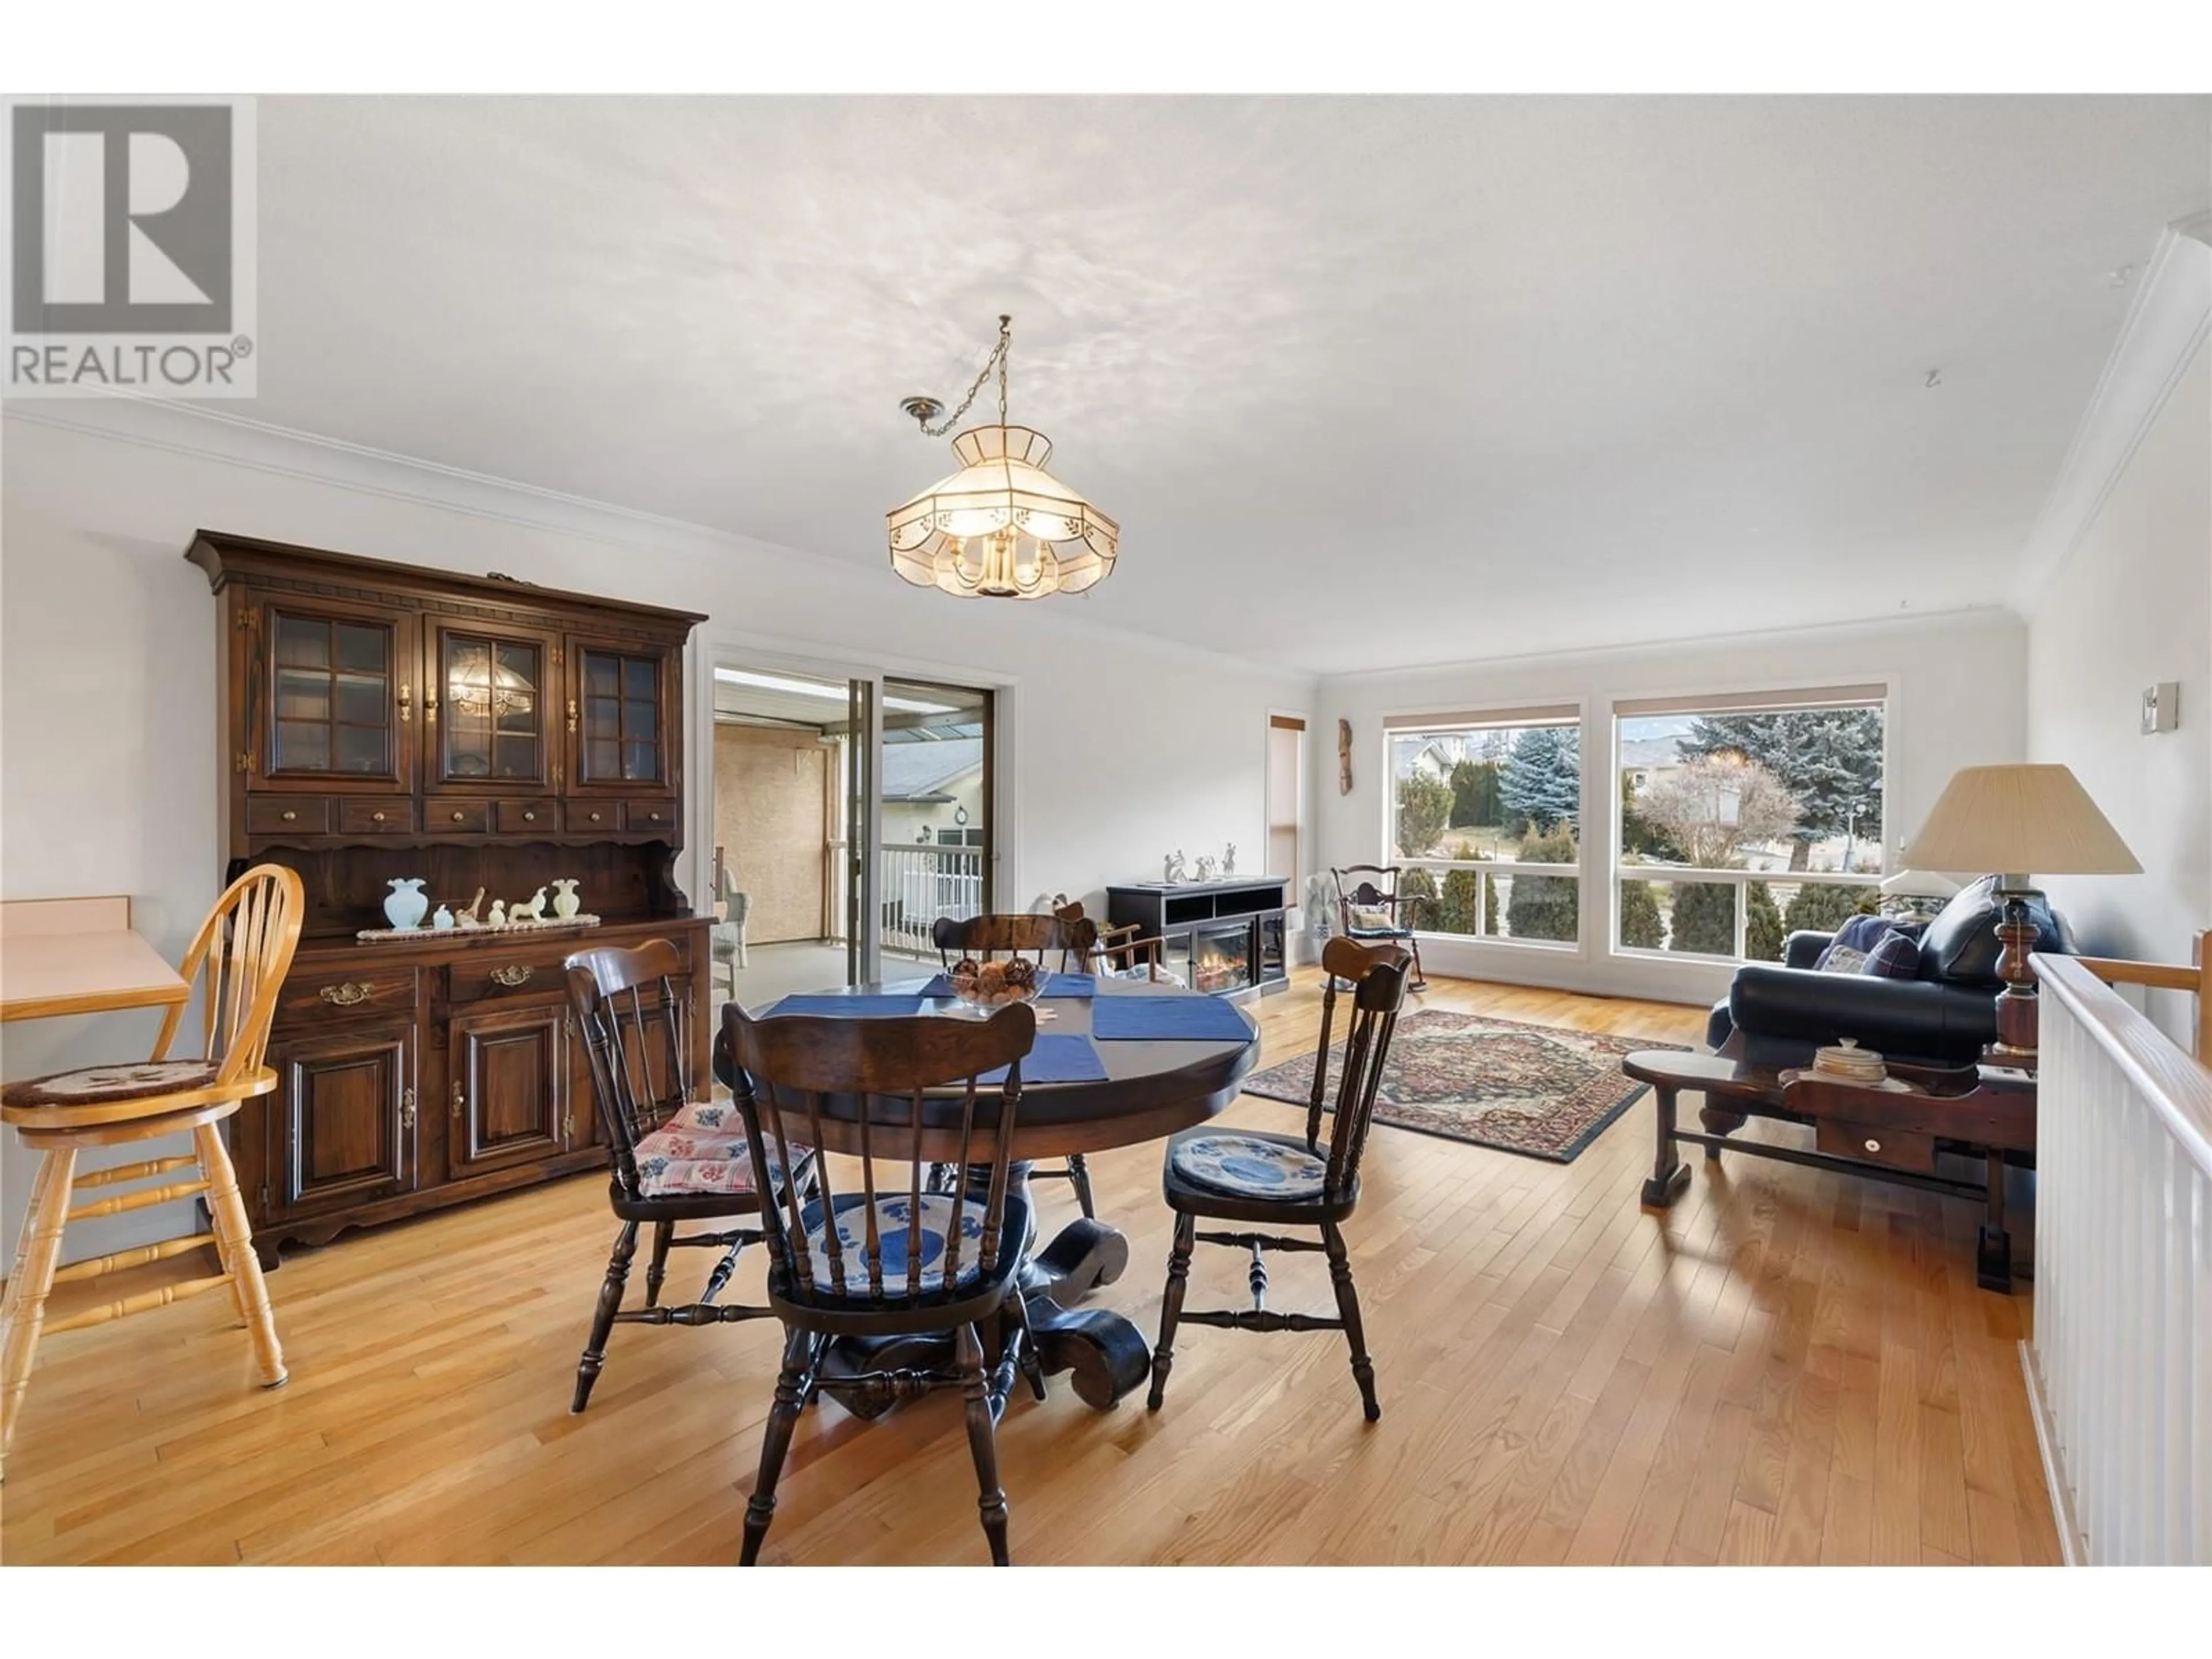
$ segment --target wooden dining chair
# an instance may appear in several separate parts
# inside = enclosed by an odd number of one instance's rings
[[[1370,1422],[1381,1415],[1347,1250],[1340,1228],[1358,1202],[1360,1163],[1381,1077],[1406,991],[1411,954],[1395,945],[1367,945],[1338,937],[1325,945],[1322,965],[1328,976],[1305,1135],[1201,1128],[1178,1133],[1169,1144],[1163,1176],[1164,1194],[1176,1221],[1148,1400],[1149,1409],[1159,1410],[1172,1364],[1174,1336],[1181,1322],[1260,1332],[1343,1330],[1350,1346],[1352,1367]],[[1339,1311],[1336,1319],[1267,1310],[1264,1249],[1327,1253]],[[1190,1261],[1198,1242],[1250,1251],[1251,1310],[1186,1312],[1183,1303]],[[1332,1027],[1340,981],[1350,987],[1352,1006],[1328,1142],[1322,1142]],[[1320,1241],[1261,1231],[1198,1232],[1200,1218],[1317,1230]]]
[[[1048,954],[1060,951],[1061,971],[1071,971],[1064,946],[1065,929],[1056,915],[1030,914],[987,914],[964,919],[939,918],[933,927],[933,940],[947,970],[961,957],[985,962],[995,956],[1024,957],[1034,962],[1042,976]],[[1097,1216],[1085,1158],[1080,1153],[1070,1155],[1061,1168],[1030,1170],[1029,1179],[1066,1180],[1071,1183],[1082,1213],[1088,1219]]]
[[[1330,869],[1337,896],[1340,935],[1365,943],[1385,941],[1401,945],[1412,955],[1413,974],[1407,988],[1418,994],[1427,989],[1418,947],[1417,928],[1428,920],[1421,912],[1427,901],[1420,894],[1404,891],[1405,872],[1401,866],[1359,864]]]
[[[1086,915],[1081,901],[1070,902],[1062,895],[1054,895],[1052,917],[1059,924],[1062,971],[1090,973],[1108,977],[1176,982],[1161,966],[1164,940],[1158,937],[1144,938],[1142,924],[1133,923],[1107,928]]]
[[[273,1091],[278,1078],[263,1063],[277,997],[297,945],[305,908],[302,882],[291,869],[268,864],[248,869],[223,891],[191,942],[179,974],[198,989],[202,1038],[198,1059],[169,1056],[187,1004],[170,1006],[147,1060],[84,1067],[10,1084],[0,1091],[0,1118],[15,1127],[26,1147],[42,1153],[0,1318],[0,1460],[13,1437],[40,1336],[96,1325],[226,1286],[249,1337],[259,1384],[272,1389],[288,1380],[283,1352],[233,1164],[218,1126],[246,1100]],[[65,1224],[129,1212],[204,1194],[211,1231],[89,1259],[57,1269]],[[52,1287],[171,1258],[212,1246],[222,1271],[88,1307],[46,1326],[44,1311]],[[141,1142],[189,1131],[193,1152],[76,1174],[77,1152],[88,1147]],[[79,1191],[121,1187],[191,1168],[198,1176],[71,1204]]]
[[[1021,1097],[1020,1063],[1035,1042],[1034,1009],[1010,1005],[984,1021],[787,1016],[754,1020],[732,1003],[723,1014],[732,1088],[757,1165],[784,1171],[763,1218],[769,1254],[769,1301],[787,1331],[783,1360],[763,1437],[758,1480],[747,1507],[740,1564],[754,1564],[773,1518],[778,1481],[802,1408],[817,1394],[824,1354],[832,1340],[950,1334],[952,1356],[945,1367],[840,1373],[839,1385],[886,1386],[902,1398],[949,1387],[960,1390],[979,1489],[979,1510],[994,1565],[1007,1565],[1007,1507],[998,1474],[995,1430],[1018,1370],[1042,1400],[1045,1386],[1018,1281],[1035,1231],[1028,1201],[1010,1190],[1009,1153]],[[835,1191],[826,1163],[812,1198],[789,1173],[805,1146],[856,1158],[857,1187]],[[943,1193],[930,1190],[929,1170],[939,1164],[967,1172]],[[997,1363],[986,1369],[985,1335],[997,1343]],[[1004,1082],[987,1087],[982,1075],[1004,1067]],[[959,1086],[926,1104],[924,1091]]]
[[[571,1413],[583,1413],[601,1370],[612,1328],[618,1322],[696,1327],[774,1317],[767,1305],[718,1303],[744,1248],[763,1239],[757,1226],[678,1233],[678,1224],[758,1215],[763,1201],[744,1132],[732,1105],[708,1098],[709,1086],[692,1076],[689,999],[673,983],[683,959],[671,941],[652,939],[633,949],[604,947],[574,952],[564,963],[571,1006],[586,1043],[595,1103],[611,1155],[611,1205],[620,1224],[577,1372]],[[672,1247],[720,1249],[697,1302],[678,1306],[660,1305],[668,1256]],[[641,1226],[653,1230],[642,1307],[622,1306]],[[791,1174],[811,1191],[813,1161],[802,1149]]]

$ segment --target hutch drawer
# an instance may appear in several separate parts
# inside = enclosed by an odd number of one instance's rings
[[[424,800],[426,825],[430,831],[441,834],[486,834],[491,827],[491,802],[481,799],[445,797],[434,797]]]
[[[369,967],[353,962],[325,964],[304,963],[296,966],[279,992],[275,1018],[279,1025],[371,1016],[412,1016],[416,1005],[416,970],[410,966]]]
[[[621,804],[623,816],[623,827],[628,832],[665,833],[672,830],[678,817],[675,805],[666,799],[629,800]]]
[[[472,959],[453,963],[448,970],[447,999],[454,1005],[525,994],[567,994],[562,963],[573,951],[587,947],[587,936],[571,934],[555,940],[483,952]]]
[[[621,827],[622,813],[618,804],[611,801],[603,803],[571,800],[568,803],[566,825],[570,835],[585,834],[612,835]]]
[[[558,805],[550,799],[499,799],[493,804],[493,826],[500,835],[549,835],[559,829]]]
[[[340,833],[347,835],[402,835],[413,833],[415,827],[414,803],[410,798],[349,799],[337,802],[337,822]]]
[[[328,798],[304,795],[263,796],[249,795],[246,804],[246,822],[250,834],[276,837],[328,834],[331,829],[332,804]]]

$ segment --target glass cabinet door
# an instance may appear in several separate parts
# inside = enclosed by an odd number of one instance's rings
[[[406,720],[410,694],[404,623],[395,617],[298,611],[270,605],[264,620],[270,702],[267,752],[259,771],[266,777],[398,779],[403,763],[401,723]]]
[[[586,647],[578,650],[580,734],[577,781],[594,784],[659,784],[665,781],[659,689],[662,666],[660,656]]]
[[[548,779],[547,697],[546,678],[551,653],[544,641],[440,629],[437,637],[436,684],[439,696],[436,776],[439,783],[543,783]]]

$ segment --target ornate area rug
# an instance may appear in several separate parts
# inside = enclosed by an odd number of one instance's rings
[[[1646,1091],[1620,1071],[1620,1057],[1638,1049],[1680,1048],[1682,1045],[1521,1023],[1474,1014],[1425,1009],[1401,1018],[1393,1039],[1376,1106],[1376,1121],[1553,1162],[1570,1163]],[[1267,1067],[1246,1079],[1243,1092],[1304,1106],[1311,1097],[1313,1054]],[[1344,1054],[1341,1042],[1333,1050],[1329,1074],[1332,1094]]]

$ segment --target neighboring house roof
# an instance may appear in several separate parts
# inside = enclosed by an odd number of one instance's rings
[[[1625,768],[1661,769],[1677,763],[1679,757],[1677,736],[1667,736],[1625,738],[1620,742],[1620,764]]]
[[[886,744],[882,750],[883,798],[887,801],[942,801],[952,799],[945,787],[965,775],[978,770],[982,764],[982,739],[978,737],[948,739],[944,741]]]

